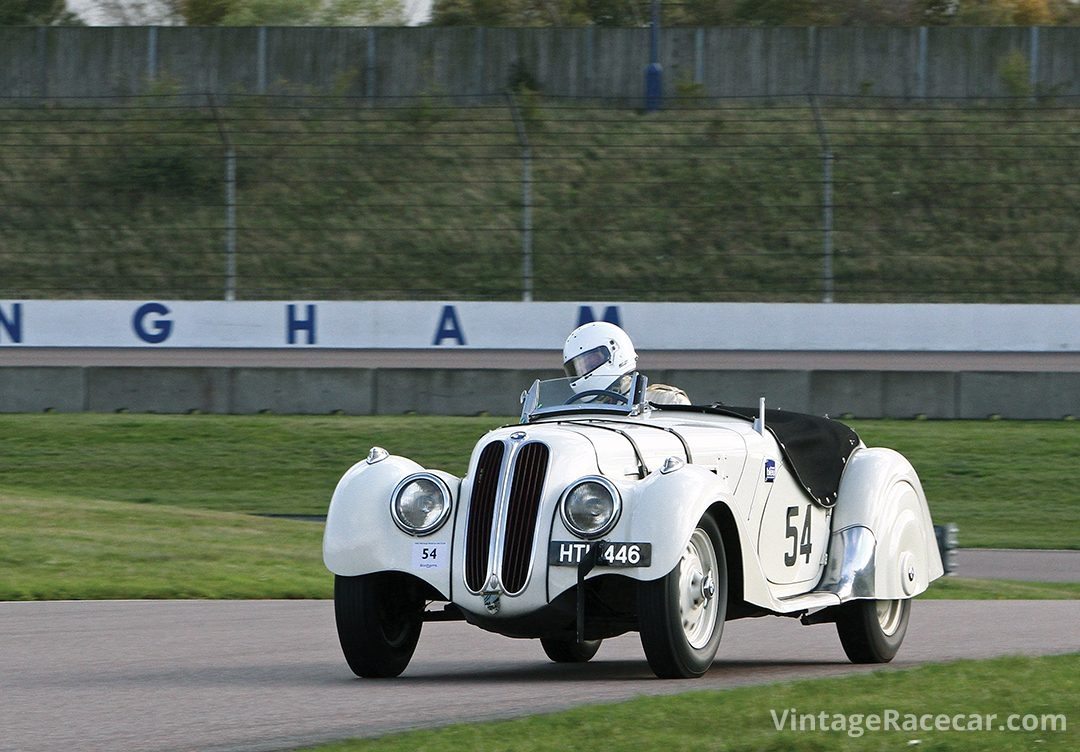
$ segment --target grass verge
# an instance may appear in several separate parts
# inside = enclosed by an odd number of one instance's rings
[[[0,599],[115,598],[253,598],[330,597],[331,581],[320,559],[321,526],[303,522],[254,518],[243,513],[323,513],[337,478],[374,443],[429,465],[462,474],[475,440],[507,418],[206,416],[50,414],[0,416],[0,514],[5,521],[0,537]],[[963,545],[1076,548],[1073,521],[1080,494],[1065,475],[1080,457],[1080,430],[1072,423],[996,422],[853,421],[866,443],[893,446],[909,457],[921,473],[937,522],[958,522]],[[934,583],[927,598],[1080,598],[1080,585],[948,579]]]
[[[0,517],[5,521],[0,531],[0,600],[183,598],[331,598],[332,578],[321,563],[321,526],[303,522],[268,519],[208,510],[148,507],[136,504],[94,500],[31,499],[0,495]]]
[[[463,474],[472,446],[484,432],[510,419],[397,416],[393,417],[157,415],[107,414],[0,415],[0,490],[44,497],[75,497],[253,513],[324,514],[338,478],[376,444],[425,464]]]
[[[488,430],[513,420],[493,417],[210,416],[50,414],[0,415],[0,492],[47,498],[85,498],[256,513],[324,513],[338,477],[376,444],[426,465],[463,475],[474,443]],[[1073,468],[1080,466],[1080,425],[1075,422],[1004,421],[861,421],[850,421],[867,444],[893,447],[909,458],[920,474],[936,523],[957,522],[962,547],[1080,548],[1075,532],[1076,509],[1080,508],[1080,488],[1072,481]]]
[[[321,524],[264,518],[225,512],[84,499],[34,499],[0,495],[0,515],[6,522],[0,530],[0,600],[191,598],[331,598],[333,579],[321,563]],[[933,583],[923,598],[978,599],[1080,599],[1080,583],[1039,583],[943,578]]]
[[[640,750],[758,752],[820,752],[826,750],[984,750],[1007,752],[1015,750],[1075,750],[1080,744],[1075,711],[1080,705],[1080,654],[1038,658],[1007,658],[927,666],[907,671],[881,671],[849,677],[638,699],[614,705],[584,707],[566,712],[493,723],[467,724],[310,748],[309,752],[435,752],[455,750],[487,750],[540,752],[582,748],[585,744],[598,743],[604,750],[636,752]],[[963,713],[962,727],[988,726],[988,730],[903,730],[911,713],[917,726],[922,716],[945,714],[951,719]],[[794,710],[797,715],[825,713],[828,730],[792,731],[783,713]],[[1014,715],[1035,717],[1038,724],[1056,722],[1058,730],[1017,731],[999,730]],[[888,711],[897,711],[900,730],[870,730],[870,715],[882,717]],[[777,730],[773,712],[785,728]],[[997,714],[988,724],[984,717]]]
[[[879,420],[871,421],[845,421],[855,428],[867,445],[892,447],[906,456],[920,475],[935,523],[957,522],[961,547],[1078,549],[1080,545],[1076,532],[1077,511],[1080,507],[1080,489],[1071,478],[1080,463],[1080,423],[1069,421],[917,421]]]
[[[978,579],[949,576],[941,578],[932,583],[930,587],[920,598],[933,599],[1052,600],[1065,599],[1080,599],[1080,582],[1063,583],[1053,582],[1032,582],[1008,580]]]

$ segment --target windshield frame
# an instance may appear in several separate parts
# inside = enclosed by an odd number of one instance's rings
[[[645,395],[649,379],[643,374],[635,372],[631,374],[631,381],[626,403],[614,404],[607,404],[591,402],[580,402],[569,404],[562,402],[543,404],[542,399],[558,392],[568,391],[572,397],[574,392],[569,385],[571,381],[576,381],[578,377],[569,377],[534,381],[530,388],[521,394],[522,409],[519,423],[525,424],[539,418],[555,415],[588,414],[602,413],[626,416],[639,414],[646,408]]]

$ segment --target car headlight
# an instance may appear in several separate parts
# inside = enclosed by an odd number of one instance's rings
[[[585,538],[594,538],[602,536],[614,527],[621,511],[621,498],[617,489],[606,479],[599,476],[592,476],[579,480],[564,493],[561,504],[561,513],[563,521],[567,528],[579,536]]]
[[[400,529],[413,536],[424,536],[437,530],[447,519],[451,506],[450,490],[442,479],[432,473],[418,473],[405,477],[394,489],[391,500],[391,516]]]

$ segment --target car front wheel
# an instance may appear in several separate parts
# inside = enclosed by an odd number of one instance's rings
[[[401,573],[377,573],[353,577],[336,575],[334,597],[336,623],[340,643],[348,665],[357,676],[368,678],[384,678],[398,676],[405,670],[415,650],[421,630],[424,599],[415,582]]]
[[[678,564],[671,572],[657,580],[640,583],[638,594],[638,612],[640,637],[650,667],[659,678],[693,678],[702,676],[711,666],[720,643],[727,605],[727,570],[723,544],[717,525],[707,514],[701,520],[689,539]]]
[[[909,621],[911,604],[911,599],[891,600],[855,600],[838,607],[836,623],[841,643],[848,658],[854,663],[886,663],[892,660],[903,641]]]

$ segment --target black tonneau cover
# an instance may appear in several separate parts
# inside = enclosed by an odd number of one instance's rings
[[[791,471],[810,496],[822,507],[832,507],[837,501],[840,479],[848,458],[861,441],[856,432],[844,424],[827,418],[774,409],[765,409],[766,428],[777,440]],[[665,411],[697,412],[724,415],[753,421],[758,417],[759,409],[747,407],[676,405],[653,405],[658,409]]]

